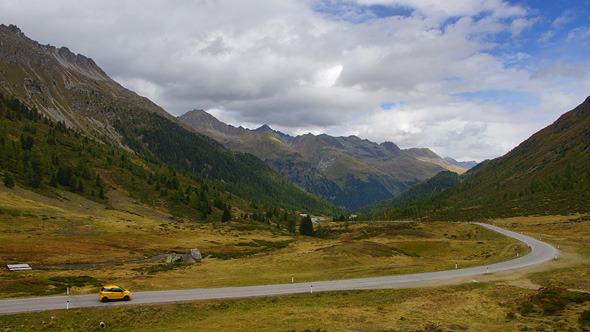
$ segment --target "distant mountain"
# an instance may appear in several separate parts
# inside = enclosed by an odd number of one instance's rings
[[[436,195],[388,208],[372,216],[378,219],[413,218],[424,219],[475,220],[477,219],[531,215],[586,213],[590,211],[590,96],[579,106],[563,115],[552,124],[536,133],[502,157],[480,163],[466,174],[461,184]]]
[[[196,181],[212,181],[224,191],[228,191],[254,203],[320,213],[336,213],[340,210],[330,203],[307,193],[283,178],[260,160],[252,155],[230,151],[209,137],[190,131],[174,117],[147,99],[121,86],[105,74],[94,61],[84,56],[74,54],[64,47],[60,48],[40,44],[28,38],[15,26],[0,25],[0,93],[9,98],[17,98],[27,106],[39,111],[46,117],[87,137],[140,156],[147,162],[163,165],[174,172],[179,171]]]
[[[346,194],[332,181],[328,179],[306,158],[296,151],[289,148],[273,136],[288,137],[278,132],[272,131],[268,132],[262,127],[255,131],[234,127],[223,123],[204,111],[196,110],[182,115],[179,120],[196,131],[215,139],[229,149],[255,155],[260,158],[268,165],[278,172],[286,179],[296,184],[305,190],[317,196],[333,202],[346,203]]]
[[[474,167],[478,164],[476,161],[458,161],[454,159],[449,157],[445,157],[444,159],[451,164],[454,165],[461,167],[467,170],[468,170]]]
[[[428,149],[414,149],[402,150],[391,142],[379,144],[353,136],[345,137],[333,137],[325,134],[319,135],[306,134],[294,137],[274,130],[266,124],[254,130],[238,128],[223,123],[202,110],[194,110],[179,117],[179,120],[197,132],[207,135],[233,150],[255,154],[284,177],[309,192],[350,210],[381,200],[394,197],[413,184],[430,177],[443,170],[450,170],[462,174],[466,169],[452,165]]]

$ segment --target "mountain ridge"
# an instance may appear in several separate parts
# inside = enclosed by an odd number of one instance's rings
[[[202,110],[192,110],[177,118],[197,132],[210,136],[230,149],[254,154],[286,178],[313,194],[325,198],[342,207],[351,210],[382,199],[392,198],[413,184],[430,177],[445,169],[449,169],[462,174],[466,170],[450,164],[430,150],[418,148],[403,150],[392,142],[386,142],[379,144],[352,135],[347,137],[335,137],[325,134],[315,135],[310,133],[296,136],[291,136],[275,130],[265,124],[254,130],[231,126],[220,121],[210,114]]]
[[[104,144],[123,149],[156,164],[166,165],[175,171],[186,172],[185,176],[214,182],[221,188],[257,204],[271,205],[300,210],[304,209],[326,213],[337,213],[337,207],[306,192],[284,179],[254,156],[229,150],[207,136],[190,131],[173,116],[148,99],[126,89],[106,75],[92,59],[72,53],[67,47],[58,48],[48,45],[42,45],[26,37],[18,27],[0,25],[0,93],[12,99],[18,100],[60,125],[74,130],[89,139],[96,139]]]

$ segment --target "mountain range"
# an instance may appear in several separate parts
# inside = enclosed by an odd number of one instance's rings
[[[220,144],[206,136],[190,131],[174,117],[149,100],[123,87],[113,80],[91,59],[79,54],[75,54],[64,47],[58,48],[48,45],[42,45],[28,38],[15,26],[0,25],[0,93],[9,98],[15,98],[31,109],[33,113],[39,112],[49,120],[108,146],[139,156],[144,160],[136,163],[152,163],[168,169],[173,174],[180,170],[187,177],[195,179],[199,183],[210,180],[221,190],[232,193],[257,204],[332,214],[340,211],[337,207],[306,192],[283,178],[258,159],[249,154],[229,151]],[[22,131],[9,134],[9,139],[16,135],[30,135]]]
[[[325,134],[317,135],[307,134],[294,137],[272,129],[267,124],[252,130],[225,124],[203,110],[193,110],[179,117],[179,120],[199,133],[205,134],[232,150],[254,154],[284,177],[309,192],[348,210],[355,209],[377,201],[392,198],[416,183],[431,177],[445,169],[460,173],[466,172],[464,168],[450,163],[426,148],[401,149],[392,142],[386,142],[379,144],[355,136],[335,137]]]
[[[293,137],[264,126],[254,130],[228,126],[203,111],[192,111],[178,119],[150,101],[124,88],[110,78],[91,59],[62,48],[40,44],[26,37],[17,27],[0,25],[0,173],[6,182],[35,188],[44,194],[59,195],[59,190],[69,190],[106,204],[111,192],[137,198],[162,210],[175,211],[178,216],[208,220],[231,210],[235,219],[248,220],[248,215],[282,217],[280,208],[333,215],[383,199],[396,196],[412,185],[449,169],[458,173],[463,171],[427,149],[401,149],[391,142],[379,144],[353,136],[345,137],[307,134]],[[380,212],[371,212],[370,217],[378,219],[396,219],[400,218],[466,220],[536,214],[552,214],[587,213],[590,204],[590,98],[576,108],[564,114],[551,125],[536,133],[504,156],[480,163],[461,176],[446,172],[425,182],[395,200],[378,204]]]

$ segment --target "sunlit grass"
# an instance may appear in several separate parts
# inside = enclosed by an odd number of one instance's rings
[[[21,262],[50,265],[67,263],[76,264],[91,262],[123,262],[169,252],[184,252],[191,248],[199,248],[205,257],[200,264],[178,266],[170,269],[156,268],[163,263],[121,264],[81,270],[50,269],[16,272],[0,271],[0,292],[2,297],[63,294],[68,281],[79,280],[79,284],[70,288],[71,294],[93,294],[102,282],[120,283],[133,291],[206,287],[239,286],[290,282],[292,276],[296,282],[377,276],[439,270],[485,264],[509,259],[526,250],[523,244],[472,224],[434,222],[403,225],[388,223],[349,224],[323,223],[329,237],[325,239],[296,236],[262,224],[239,225],[229,224],[179,223],[165,215],[129,201],[120,202],[115,211],[71,194],[50,200],[23,190],[17,194],[2,188],[0,192],[0,251],[3,262]],[[457,286],[411,289],[334,292],[250,299],[193,302],[173,304],[51,311],[47,312],[0,316],[1,327],[12,330],[98,330],[98,323],[103,320],[111,329],[135,331],[143,330],[164,331],[174,329],[210,331],[283,330],[373,331],[394,330],[557,330],[577,327],[577,319],[588,304],[570,305],[557,316],[521,315],[519,308],[541,286],[555,285],[581,291],[590,291],[589,221],[587,215],[541,216],[491,220],[493,224],[536,237],[561,248],[560,258],[538,268],[474,277]],[[207,257],[216,253],[229,253],[237,258],[220,259]]]
[[[0,235],[0,254],[4,263],[27,263],[44,269],[24,272],[1,272],[0,296],[6,297],[54,294],[53,285],[38,284],[29,290],[20,286],[45,280],[50,277],[88,276],[103,282],[115,282],[136,291],[147,290],[237,286],[284,283],[291,282],[292,278],[298,282],[380,276],[433,271],[487,264],[515,257],[516,252],[525,252],[526,248],[523,244],[478,226],[462,223],[360,223],[347,225],[340,223],[323,223],[327,236],[323,239],[293,235],[264,224],[217,224],[194,222],[178,222],[159,211],[155,211],[127,199],[118,199],[114,210],[70,193],[64,193],[61,197],[49,198],[20,189],[16,192],[3,188],[0,192],[0,223],[4,230]],[[170,269],[159,268],[163,261],[129,264],[125,263],[167,253],[184,253],[192,248],[198,248],[204,256],[202,263]],[[95,293],[96,289],[88,285],[71,288],[75,294]],[[64,264],[78,269],[64,269]],[[87,264],[101,263],[88,268]]]

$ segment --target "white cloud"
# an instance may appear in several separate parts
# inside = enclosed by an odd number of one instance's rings
[[[544,35],[533,29],[540,19],[527,11],[526,6],[514,5],[502,0],[367,0],[347,1],[294,0],[274,1],[261,0],[141,1],[92,1],[74,4],[70,1],[0,0],[0,19],[6,24],[17,24],[31,39],[69,48],[92,58],[110,75],[122,84],[151,99],[176,116],[196,108],[210,110],[222,121],[252,128],[266,123],[277,129],[293,134],[310,132],[343,135],[353,134],[379,142],[391,141],[403,147],[421,146],[429,147],[444,156],[481,159],[495,157],[506,152],[545,124],[552,122],[550,117],[573,106],[585,97],[583,86],[588,86],[587,62],[570,63],[548,60],[536,66],[536,54],[510,49],[522,39],[548,41],[555,37],[550,30]],[[545,103],[545,96],[554,95],[557,99],[547,104],[553,108],[527,104],[521,109],[510,108],[498,100],[471,100],[460,97],[461,92],[516,91],[536,96]],[[379,4],[402,10],[400,15],[380,18],[364,6]],[[570,32],[571,38],[587,38],[589,29],[580,28]],[[566,16],[553,21],[552,29],[564,27]],[[382,103],[395,103],[391,110],[382,110]]]
[[[357,0],[356,2],[365,5],[372,5],[376,4],[398,6],[413,8],[425,14],[426,16],[439,18],[446,17],[469,16],[475,16],[481,13],[487,12],[497,17],[508,17],[521,16],[526,14],[525,10],[519,6],[510,5],[501,0],[447,0],[443,1],[437,0]]]

